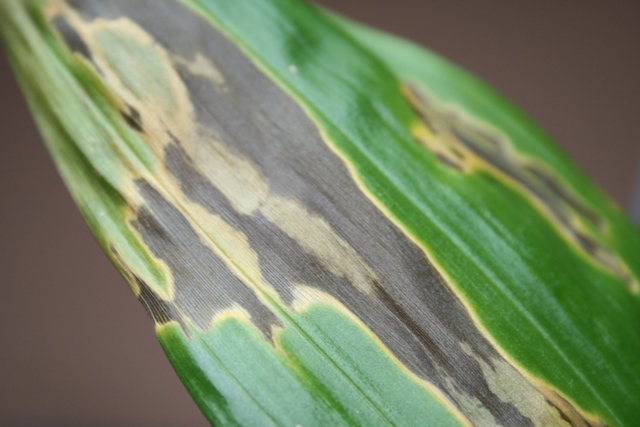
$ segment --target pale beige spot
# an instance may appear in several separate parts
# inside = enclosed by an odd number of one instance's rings
[[[464,342],[459,344],[464,352],[475,360],[479,365],[489,388],[498,398],[504,402],[512,404],[522,415],[530,419],[535,426],[567,426],[588,427],[583,417],[574,410],[577,416],[568,422],[559,411],[557,407],[551,404],[543,393],[531,383],[511,365],[502,359],[493,358],[490,365],[473,351],[470,345]]]
[[[468,419],[473,420],[474,427],[494,427],[499,425],[489,410],[475,397],[461,392],[454,380],[444,374],[444,387],[452,397],[452,399],[464,413]]]
[[[192,218],[197,218],[198,228],[204,235],[202,239],[205,242],[209,241],[215,244],[214,252],[223,260],[234,260],[232,265],[230,261],[227,265],[233,269],[238,276],[242,276],[250,283],[263,284],[258,255],[251,246],[248,239],[245,234],[236,229],[218,215],[212,214],[197,204],[193,203],[185,203],[183,211],[191,213]]]
[[[173,61],[177,64],[184,67],[193,75],[202,77],[208,79],[214,86],[215,90],[221,93],[225,93],[230,90],[229,86],[224,76],[220,70],[211,59],[206,57],[199,53],[198,52],[193,60],[189,60],[178,55],[172,54]]]
[[[211,184],[222,192],[237,212],[244,215],[251,215],[257,212],[259,208],[270,193],[269,187],[259,172],[248,159],[232,153],[220,142],[218,137],[209,131],[202,130],[197,138],[181,141],[185,150],[189,155],[197,169],[206,177]]]
[[[372,291],[374,282],[378,282],[378,277],[347,242],[337,235],[329,223],[322,218],[307,211],[304,206],[293,200],[278,196],[269,196],[260,208],[260,212],[268,219],[279,226],[282,230],[299,244],[308,253],[316,257],[322,265],[334,274],[345,279],[362,292],[367,294]]]

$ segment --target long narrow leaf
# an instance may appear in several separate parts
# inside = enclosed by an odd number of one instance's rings
[[[634,226],[523,114],[474,77],[419,47],[355,24],[296,0],[71,1],[5,0],[0,5],[0,33],[48,147],[68,187],[102,247],[122,273],[154,321],[157,335],[177,372],[206,416],[214,424],[263,426],[408,425],[634,425],[640,402],[640,314],[639,306],[640,238]]]

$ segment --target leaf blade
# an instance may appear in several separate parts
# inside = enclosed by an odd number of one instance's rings
[[[345,336],[332,343],[323,340],[324,331],[303,316],[325,303],[335,310],[318,322],[326,327],[345,310],[350,314],[329,331],[353,328],[364,331],[363,342],[388,352],[380,363],[401,366],[392,378],[409,388],[419,384],[424,394],[416,408],[438,408],[442,422],[455,424],[466,417],[474,422],[530,420],[540,424],[568,408],[556,408],[562,398],[545,403],[538,385],[529,383],[486,340],[478,319],[492,328],[493,338],[512,351],[507,340],[522,333],[524,302],[537,278],[544,282],[544,263],[530,266],[523,262],[549,249],[578,270],[569,279],[593,276],[603,291],[620,285],[577,254],[522,189],[509,187],[491,171],[462,176],[442,166],[410,133],[417,117],[388,68],[338,31],[308,6],[284,0],[266,3],[201,3],[205,16],[217,23],[256,68],[241,64],[241,56],[231,57],[238,70],[271,105],[248,92],[242,94],[256,109],[224,104],[252,117],[228,135],[225,126],[233,127],[234,115],[226,116],[211,99],[224,100],[230,89],[247,90],[226,71],[227,61],[217,62],[218,52],[200,57],[177,48],[179,37],[169,24],[159,29],[140,5],[84,3],[83,13],[102,17],[102,21],[62,14],[82,37],[91,54],[90,63],[68,61],[65,66],[93,77],[88,81],[101,88],[88,97],[107,107],[95,111],[96,118],[109,117],[108,135],[120,142],[114,158],[127,160],[107,167],[89,153],[89,172],[116,189],[113,203],[125,243],[110,245],[116,239],[93,220],[104,245],[162,329],[172,324],[173,337],[160,339],[197,357],[207,346],[184,343],[212,327],[229,309],[240,308],[235,320],[250,317],[256,336],[277,340],[306,343],[306,350],[291,351],[290,360],[308,356],[309,372],[321,373],[317,363],[333,360],[334,373],[312,384],[325,384],[315,392],[332,402],[337,419],[353,424],[379,425],[421,422],[421,418],[401,418],[417,410],[385,406],[384,388],[371,381],[375,371],[359,372],[353,361],[341,368],[334,362],[358,347]],[[285,105],[305,132],[281,128],[287,120],[267,120],[276,137],[263,127],[255,134],[277,147],[277,138],[286,140],[289,151],[304,148],[316,156],[287,157],[285,163],[264,163],[269,144],[257,152],[233,138]],[[210,410],[192,382],[191,391],[211,419],[258,422],[240,411]],[[384,243],[367,228],[354,228],[335,213],[346,209],[353,224],[366,221],[399,249],[376,252],[371,248]],[[555,278],[536,301],[563,313],[568,307],[559,301]],[[538,307],[526,348],[551,327],[544,317],[550,309]],[[119,63],[136,58],[151,67],[152,84]],[[534,404],[537,414],[502,389],[515,382]],[[505,271],[498,258],[519,248],[518,272]],[[453,333],[455,345],[447,347],[446,333],[434,342],[443,357],[427,347],[432,329]],[[633,325],[632,303],[626,293],[613,290],[608,304],[622,302]],[[418,278],[394,252],[414,261],[430,279],[426,285]],[[520,229],[518,222],[508,218],[522,213],[542,237]],[[84,186],[74,192],[91,219],[100,213],[90,201],[82,202]],[[260,422],[288,423],[285,410],[275,410]],[[514,314],[497,314],[490,308],[501,298]],[[507,215],[488,215],[482,204],[505,207]],[[269,395],[257,390],[237,396],[237,403],[257,395],[269,402]],[[515,234],[542,249],[522,252]],[[299,177],[316,187],[309,195],[294,185]],[[91,143],[78,132],[73,140],[91,154]],[[171,3],[155,7],[171,14],[185,13]],[[491,395],[483,413],[471,399]],[[56,107],[43,114],[60,115],[70,129],[72,120]],[[532,356],[555,362],[557,372],[564,366],[544,351]],[[556,335],[551,343],[569,351],[575,343],[563,342]],[[447,316],[462,323],[460,335],[446,323]],[[400,272],[393,280],[381,266],[382,255],[390,260],[384,268]],[[464,306],[450,295],[448,285],[465,296]],[[449,310],[444,316],[424,295],[435,299]],[[593,306],[598,294],[589,294],[578,306]],[[488,297],[474,280],[478,278],[494,292]],[[415,299],[429,307],[425,315],[416,312]],[[471,213],[474,219],[466,232],[459,227]],[[634,336],[634,328],[621,329],[616,337]],[[460,376],[460,366],[474,373],[471,381]],[[343,61],[344,74],[327,65]],[[503,370],[494,377],[486,360]],[[217,380],[219,389],[229,391],[228,380]],[[254,353],[267,360],[264,343]],[[210,129],[203,132],[201,115],[206,115]],[[315,160],[321,159],[325,171],[312,168]],[[256,70],[277,82],[278,87],[256,74]],[[280,169],[292,170],[296,175],[278,175]],[[131,262],[136,253],[146,254],[141,261]],[[489,251],[478,243],[488,241],[494,245]],[[472,389],[478,385],[488,388],[489,394]],[[585,414],[566,412],[579,421]],[[71,177],[71,186],[87,178]],[[113,149],[113,141],[104,141],[102,147]],[[596,404],[586,409],[603,414]],[[276,403],[262,405],[268,413]],[[346,387],[352,391],[331,397]],[[89,191],[110,194],[100,187]],[[295,144],[301,134],[306,145]],[[314,176],[328,180],[328,188]],[[345,387],[334,382],[344,377]],[[530,287],[517,283],[523,277]],[[201,32],[214,37],[213,29]],[[327,353],[334,346],[342,352]]]

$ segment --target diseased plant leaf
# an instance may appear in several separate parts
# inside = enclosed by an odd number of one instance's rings
[[[96,237],[154,320],[158,337],[183,382],[211,423],[226,425],[439,425],[634,425],[640,394],[640,312],[638,308],[640,237],[632,224],[527,118],[483,83],[423,49],[340,18],[298,0],[185,0],[181,1],[7,0],[0,4],[0,34],[51,154]]]

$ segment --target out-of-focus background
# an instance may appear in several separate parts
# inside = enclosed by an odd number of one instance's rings
[[[99,249],[62,184],[42,144],[4,57],[0,63],[0,256],[0,426],[200,426],[207,425],[164,357],[145,313],[124,282]],[[569,0],[514,2],[509,0],[323,0],[319,2],[358,20],[406,37],[435,50],[491,83],[538,121],[606,192],[625,209],[629,209],[640,157],[640,120],[640,3],[636,0]]]

